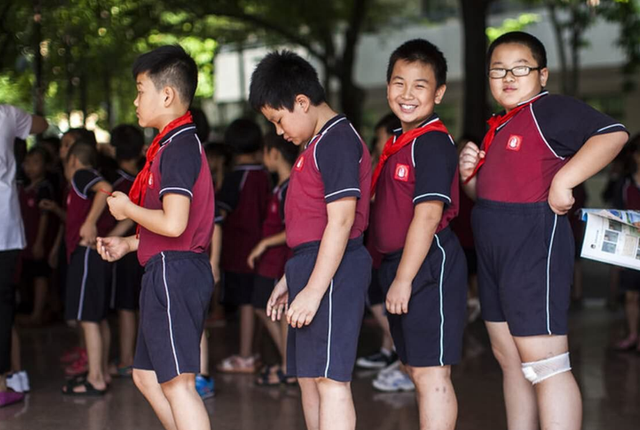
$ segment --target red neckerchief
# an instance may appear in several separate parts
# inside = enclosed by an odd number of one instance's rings
[[[431,131],[437,131],[449,134],[447,129],[439,118],[421,127],[416,128],[400,135],[399,137],[393,136],[386,142],[378,163],[372,177],[371,195],[375,195],[375,188],[383,168],[388,158],[400,151],[403,148],[411,143],[417,138]]]
[[[144,167],[137,175],[129,193],[130,200],[134,203],[141,206],[143,205],[151,172],[151,165],[160,148],[160,144],[162,140],[168,133],[177,128],[193,122],[192,116],[189,110],[186,114],[174,120],[165,126],[161,132],[155,137],[146,154],[146,161]]]
[[[495,137],[497,129],[499,128],[510,120],[521,111],[540,98],[540,96],[548,94],[545,92],[522,104],[513,109],[509,112],[503,115],[493,115],[487,122],[489,126],[489,129],[483,140],[483,143],[481,147],[485,153],[485,158],[480,159],[473,172],[463,183],[463,185],[468,183],[477,173],[480,168],[484,163],[490,147]]]

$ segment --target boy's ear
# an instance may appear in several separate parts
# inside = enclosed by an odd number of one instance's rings
[[[546,86],[549,74],[548,68],[545,67],[539,71],[539,77],[541,86],[544,87]]]
[[[162,90],[162,92],[163,106],[166,108],[170,106],[178,97],[177,93],[174,88],[169,86],[165,86]]]
[[[446,84],[442,84],[444,85],[441,85],[436,89],[434,101],[435,101],[435,104],[440,104],[443,98],[446,91]]]
[[[311,101],[308,96],[307,96],[303,94],[298,94],[295,99],[294,106],[294,110],[299,107],[305,113],[307,113],[312,104],[311,105]]]

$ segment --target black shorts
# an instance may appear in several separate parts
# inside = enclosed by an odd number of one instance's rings
[[[240,273],[225,271],[223,275],[223,295],[221,299],[222,303],[237,306],[247,305],[252,304],[252,299],[254,284],[254,274]]]
[[[371,281],[368,290],[368,306],[371,307],[377,305],[384,304],[386,295],[381,286],[379,278],[379,269],[372,269]]]
[[[43,260],[22,259],[22,279],[28,281],[38,278],[48,278],[51,274],[52,271],[46,260],[42,259]]]
[[[192,373],[196,374],[200,372],[200,341],[214,286],[213,278],[208,256],[204,254],[180,251],[165,251],[152,257],[146,264],[140,299],[140,320],[134,364],[134,368],[155,371],[159,383],[164,383],[183,373]]]
[[[254,285],[252,293],[252,304],[254,308],[259,309],[266,310],[267,303],[275,286],[279,280],[277,279],[269,278],[259,275],[254,275]]]
[[[287,345],[287,366],[288,374],[302,378],[311,378],[322,377],[346,383],[351,380],[356,357],[357,344],[364,312],[366,296],[371,274],[371,257],[359,238],[350,240],[341,262],[330,284],[310,325],[299,328],[289,327]],[[292,258],[287,262],[285,270],[289,294],[289,304],[293,301],[298,293],[305,287],[315,266],[320,242],[310,242],[294,248]]]
[[[78,246],[71,255],[67,273],[65,307],[65,319],[92,322],[100,322],[106,318],[109,306],[111,293],[111,277],[112,271],[111,264],[102,259],[96,250],[82,246]]]
[[[557,335],[566,335],[568,328],[568,313],[570,298],[570,288],[573,280],[574,240],[567,216],[559,216],[552,212],[547,202],[520,204],[478,200],[471,215],[478,258],[478,284],[483,320],[490,322],[507,322],[512,336]]]
[[[111,308],[117,310],[125,310],[134,311],[139,309],[139,299],[144,271],[144,269],[139,263],[136,253],[129,253],[113,265],[113,283],[111,304]]]
[[[401,315],[387,314],[391,332],[398,355],[402,363],[416,367],[453,365],[461,360],[463,332],[466,320],[467,282],[467,271],[464,253],[455,234],[448,227],[435,235],[430,250],[412,284],[412,290],[407,313]],[[402,255],[402,249],[394,253],[386,255],[380,268],[380,280],[386,295],[395,277]]]
[[[636,292],[640,291],[640,271],[631,269],[622,269],[620,273],[620,289],[623,291],[627,291]]]

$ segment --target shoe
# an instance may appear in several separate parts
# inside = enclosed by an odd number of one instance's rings
[[[467,302],[467,306],[468,322],[471,323],[475,322],[481,314],[481,307],[479,299],[475,298],[470,298]]]
[[[415,386],[411,380],[407,375],[396,369],[395,371],[389,372],[383,375],[383,377],[375,379],[372,384],[376,390],[384,392],[392,392],[411,391],[415,390]]]
[[[203,400],[213,397],[215,394],[215,383],[213,378],[199,374],[196,374],[195,381],[196,389],[198,393]]]
[[[378,371],[377,379],[382,378],[383,378],[387,375],[392,373],[399,369],[400,365],[400,360],[398,359],[384,368],[379,372]]]
[[[380,351],[368,356],[358,358],[356,362],[356,366],[361,368],[368,369],[382,369],[386,367],[397,360],[397,355],[393,350],[389,355],[381,350]]]
[[[22,392],[25,393],[30,392],[30,383],[28,375],[26,371],[21,371],[17,373],[21,384]]]
[[[24,394],[12,391],[2,391],[0,394],[0,407],[9,406],[9,405],[17,403],[21,401],[25,398]]]
[[[24,392],[23,391],[22,386],[22,381],[20,377],[18,372],[12,374],[6,378],[6,386],[15,392],[20,393]]]
[[[233,355],[225,359],[217,365],[217,371],[224,373],[255,373],[258,369],[258,360],[257,356],[253,356],[246,358],[241,357],[237,355]]]

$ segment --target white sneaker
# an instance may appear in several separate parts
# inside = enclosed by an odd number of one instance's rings
[[[17,373],[20,380],[22,390],[24,390],[21,392],[25,392],[25,393],[30,391],[30,383],[28,375],[26,371],[21,371]]]
[[[415,386],[409,377],[399,370],[386,373],[381,379],[380,377],[374,380],[372,384],[375,389],[385,392],[390,392],[411,391],[415,390]]]
[[[399,369],[400,365],[400,360],[397,360],[384,368],[379,372],[378,373],[377,379],[382,378],[383,378],[387,375]]]
[[[21,380],[19,373],[14,373],[12,374],[6,378],[6,386],[14,391],[14,392],[21,393],[23,392]]]

